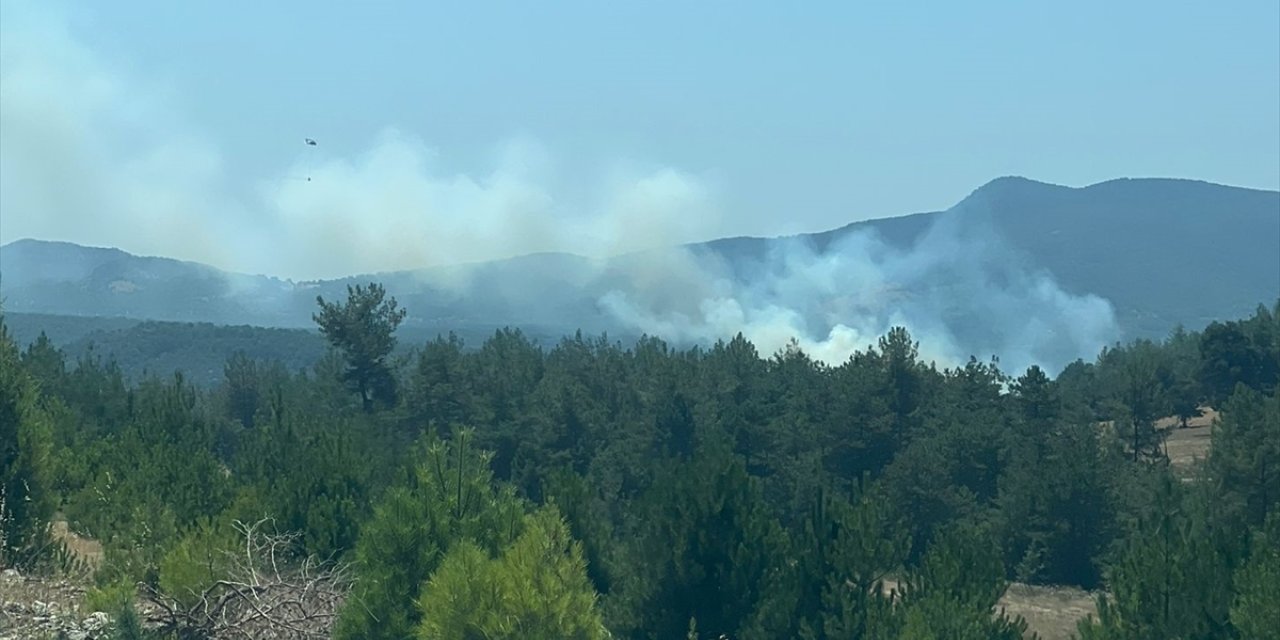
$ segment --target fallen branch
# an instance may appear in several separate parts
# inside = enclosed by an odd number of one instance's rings
[[[348,566],[311,557],[297,558],[295,552],[298,536],[294,534],[268,534],[261,531],[268,519],[251,524],[236,522],[235,527],[244,540],[243,549],[231,554],[231,568],[225,579],[218,580],[190,599],[180,600],[149,585],[140,585],[146,618],[152,626],[185,639],[236,640],[329,638],[338,611],[344,602],[352,582]]]

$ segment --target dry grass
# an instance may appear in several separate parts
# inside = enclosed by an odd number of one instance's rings
[[[100,638],[103,634],[91,633],[81,633],[84,621],[88,615],[82,608],[86,585],[81,579],[62,577],[42,577],[24,576],[12,571],[0,572],[0,640],[9,640],[66,637],[57,635],[59,631],[76,634],[69,637]],[[94,630],[99,630],[101,625],[94,625]]]
[[[1078,622],[1090,616],[1096,616],[1096,594],[1073,587],[1061,586],[1038,586],[1012,582],[996,605],[996,611],[1002,611],[1013,617],[1021,616],[1028,624],[1028,632],[1037,634],[1041,640],[1068,640],[1075,637]],[[897,578],[889,577],[882,581],[882,594],[891,598],[901,585]]]
[[[1028,622],[1028,631],[1038,634],[1043,640],[1067,640],[1075,635],[1078,621],[1096,614],[1095,595],[1077,588],[1040,586],[1012,583],[996,606],[1012,616],[1021,616]]]
[[[55,519],[51,524],[51,531],[55,539],[62,541],[70,552],[79,560],[83,562],[91,569],[95,570],[101,565],[103,558],[103,547],[98,541],[80,536],[69,528],[68,523],[62,519]]]
[[[1171,464],[1179,475],[1184,475],[1192,469],[1198,460],[1202,460],[1207,456],[1211,442],[1212,426],[1218,415],[1214,408],[1202,407],[1203,415],[1189,420],[1187,429],[1181,428],[1180,421],[1174,417],[1163,418],[1157,421],[1156,428],[1165,431],[1165,448]]]
[[[1185,481],[1192,479],[1192,472],[1198,461],[1203,460],[1208,454],[1210,448],[1213,425],[1218,416],[1218,412],[1210,407],[1201,406],[1202,415],[1188,420],[1187,427],[1182,429],[1180,420],[1173,416],[1161,418],[1154,423],[1155,428],[1164,433],[1163,447],[1175,474]],[[1111,421],[1105,421],[1098,424],[1100,428],[1109,431],[1115,428]]]

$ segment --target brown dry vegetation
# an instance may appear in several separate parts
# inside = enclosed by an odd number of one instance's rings
[[[1188,420],[1186,428],[1182,428],[1180,420],[1174,416],[1163,417],[1155,422],[1155,428],[1164,433],[1163,447],[1176,474],[1184,480],[1189,480],[1197,461],[1202,460],[1208,455],[1214,423],[1219,413],[1211,407],[1200,407],[1202,415]],[[1098,427],[1109,431],[1115,427],[1111,421],[1100,422]]]
[[[1073,587],[1061,586],[1041,586],[1012,582],[996,605],[997,610],[1008,614],[1012,617],[1021,616],[1028,623],[1028,636],[1033,632],[1042,640],[1069,640],[1075,636],[1078,622],[1087,617],[1096,615],[1096,594]],[[882,595],[893,597],[900,584],[897,578],[885,578],[881,585]]]
[[[996,606],[1011,616],[1021,616],[1028,622],[1028,632],[1034,632],[1044,640],[1067,640],[1075,635],[1078,621],[1089,616],[1096,615],[1095,595],[1077,588],[1041,586],[1012,583]]]
[[[103,547],[99,542],[93,539],[83,537],[71,530],[67,522],[62,519],[55,519],[51,524],[51,531],[55,539],[61,541],[76,559],[83,562],[92,569],[96,569],[101,565],[103,558]]]
[[[46,577],[24,576],[12,570],[0,573],[0,640],[10,640],[60,637],[59,632],[68,633],[67,637],[94,638],[102,637],[107,618],[83,610],[83,603],[88,581],[85,576],[65,577]]]
[[[1214,408],[1202,407],[1203,415],[1189,420],[1187,428],[1181,428],[1180,421],[1175,417],[1166,417],[1157,421],[1156,428],[1164,431],[1166,436],[1164,446],[1171,464],[1180,475],[1185,477],[1199,460],[1203,460],[1207,455],[1209,450],[1213,425],[1218,415]]]

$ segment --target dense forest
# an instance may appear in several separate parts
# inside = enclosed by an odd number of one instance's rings
[[[112,615],[117,637],[482,638],[1029,638],[1025,622],[996,609],[1009,582],[1078,586],[1099,592],[1098,615],[1077,630],[1084,639],[1274,638],[1280,599],[1280,300],[1244,319],[1111,347],[1060,372],[1002,370],[997,359],[947,368],[923,361],[908,330],[898,327],[836,367],[823,364],[795,347],[764,355],[740,335],[709,347],[678,350],[652,337],[628,345],[578,334],[546,349],[516,330],[500,329],[475,349],[453,335],[397,348],[396,330],[405,313],[377,284],[350,288],[346,300],[318,300],[315,321],[332,348],[317,366],[299,370],[237,354],[226,361],[220,385],[204,390],[179,374],[128,382],[117,364],[90,353],[71,360],[43,336],[23,346],[0,330],[0,567],[57,575],[80,562],[50,531],[55,518],[104,545],[87,601]],[[1209,455],[1187,471],[1171,467],[1157,420],[1193,418],[1211,406],[1217,413]]]

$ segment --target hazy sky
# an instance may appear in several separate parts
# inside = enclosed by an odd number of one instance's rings
[[[538,2],[130,2],[34,3],[4,0],[0,19],[0,243],[34,235],[212,262],[222,267],[303,277],[485,258],[551,248],[598,254],[725,235],[772,235],[830,228],[861,219],[946,208],[993,177],[1014,174],[1059,184],[1082,185],[1122,176],[1185,177],[1266,189],[1280,188],[1280,4],[1274,0],[1211,2]]]

